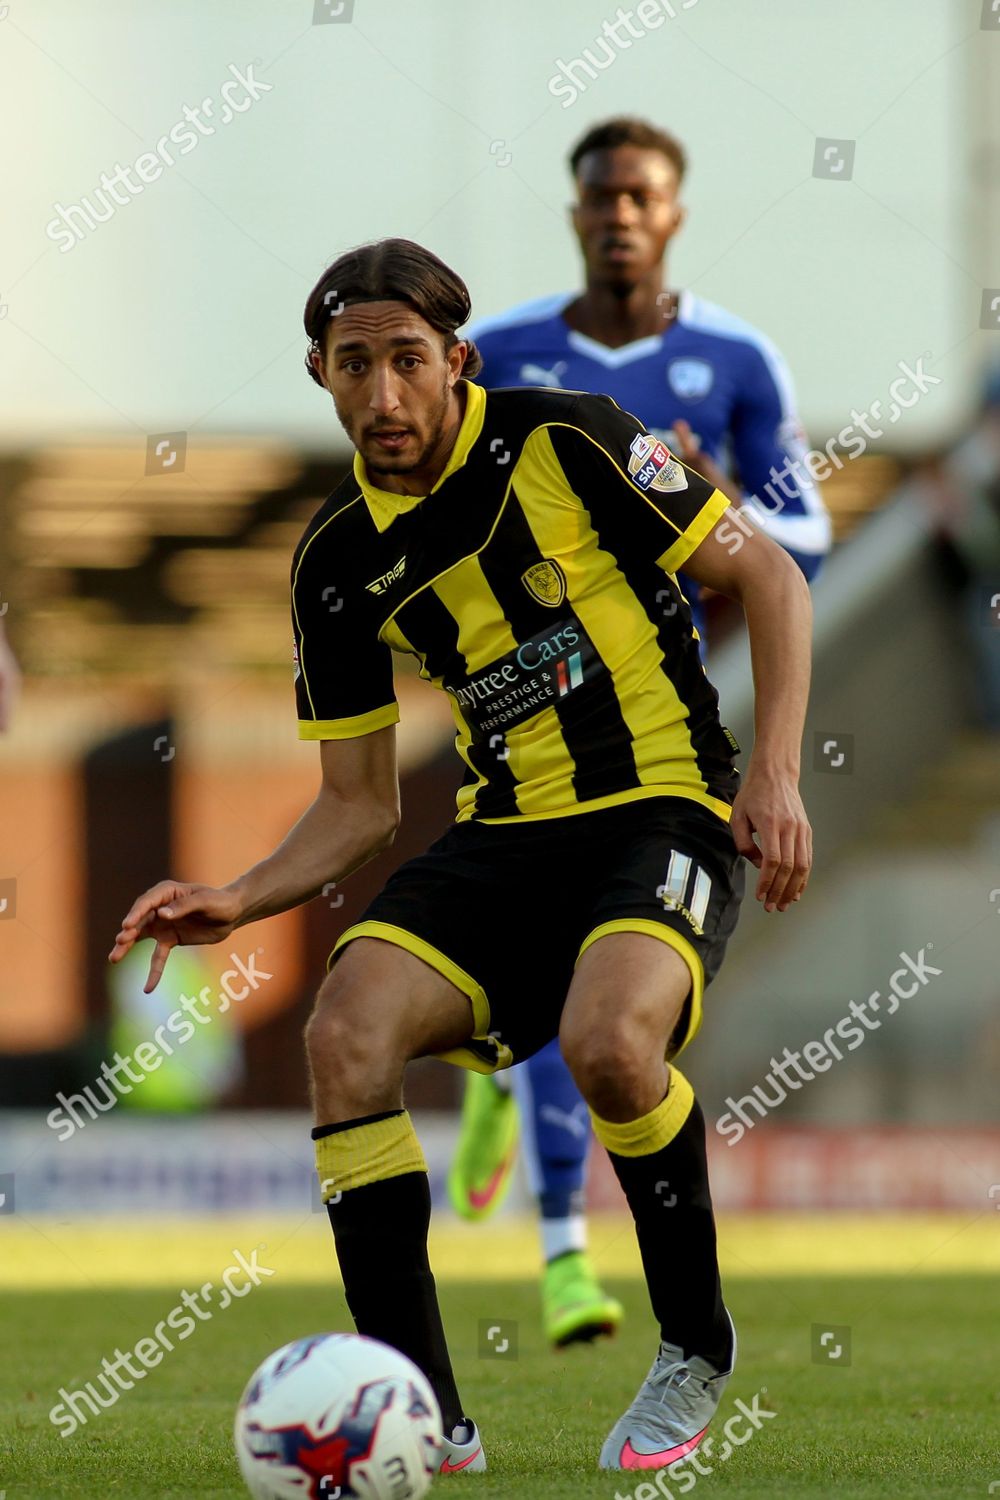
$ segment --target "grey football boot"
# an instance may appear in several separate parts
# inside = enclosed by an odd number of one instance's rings
[[[485,1471],[488,1467],[478,1428],[470,1419],[465,1418],[461,1424],[452,1430],[451,1436],[442,1439],[442,1457],[438,1472],[444,1475],[466,1472],[473,1473]]]
[[[681,1347],[663,1342],[648,1374],[631,1405],[613,1427],[602,1448],[598,1465],[604,1469],[653,1469],[666,1467],[693,1452],[701,1444],[735,1364],[737,1335],[729,1317],[733,1333],[733,1352],[728,1370],[720,1371],[697,1355],[685,1361]]]

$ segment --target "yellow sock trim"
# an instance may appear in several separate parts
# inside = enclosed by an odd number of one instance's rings
[[[666,1146],[678,1133],[690,1114],[694,1101],[694,1093],[691,1085],[675,1066],[671,1065],[668,1092],[661,1104],[648,1114],[635,1120],[623,1123],[605,1121],[590,1111],[595,1134],[609,1152],[626,1157],[638,1157],[652,1154]]]
[[[400,1115],[334,1133],[315,1141],[316,1163],[323,1203],[343,1191],[417,1171],[427,1172],[427,1165],[409,1115],[405,1111]]]

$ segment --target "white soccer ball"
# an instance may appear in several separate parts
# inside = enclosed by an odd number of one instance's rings
[[[441,1462],[442,1424],[437,1401],[424,1374],[402,1353],[374,1339],[351,1334],[323,1334],[296,1340],[275,1351],[259,1366],[244,1391],[236,1413],[234,1439],[241,1472],[255,1500],[422,1500]]]

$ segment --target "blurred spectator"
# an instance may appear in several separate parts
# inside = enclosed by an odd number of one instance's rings
[[[1000,732],[1000,363],[992,367],[985,381],[983,405],[972,431],[941,461],[933,465],[929,473],[928,498],[949,571],[957,587],[976,674],[977,698],[985,725]]]

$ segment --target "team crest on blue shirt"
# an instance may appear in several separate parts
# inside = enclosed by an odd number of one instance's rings
[[[682,358],[673,360],[667,367],[667,381],[672,391],[682,400],[693,401],[700,400],[707,396],[713,385],[714,375],[712,366],[705,360],[698,358]]]
[[[666,445],[656,438],[647,434],[638,434],[631,442],[628,470],[635,483],[643,490],[652,489],[659,492],[667,492],[687,489],[687,476],[682,466],[672,455]]]
[[[553,559],[546,559],[529,567],[521,576],[523,583],[533,597],[546,606],[558,607],[566,597],[566,579],[559,565]]]

